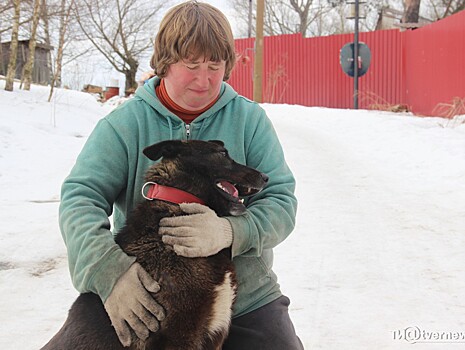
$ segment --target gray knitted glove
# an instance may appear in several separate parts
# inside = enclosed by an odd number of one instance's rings
[[[163,308],[157,303],[149,292],[155,293],[160,290],[160,286],[144,269],[140,264],[134,263],[118,280],[106,301],[104,305],[121,343],[126,347],[130,346],[132,341],[130,327],[140,339],[144,340],[148,338],[149,334],[149,330],[155,333],[159,328],[159,321],[163,320],[165,316]]]
[[[206,206],[196,203],[181,203],[180,207],[182,211],[189,215],[165,218],[161,219],[159,233],[163,235],[162,239],[164,243],[172,246],[176,254],[186,257],[205,257],[213,255],[225,248],[231,246],[233,238],[232,227],[228,220],[217,216],[215,212]]]

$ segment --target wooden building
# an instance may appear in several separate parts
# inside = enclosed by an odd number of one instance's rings
[[[51,63],[50,54],[53,47],[44,44],[36,43],[34,67],[32,77],[32,82],[37,84],[48,85],[51,81]],[[22,70],[27,60],[29,53],[29,40],[20,40],[18,43],[18,50],[16,70],[15,79],[21,79]],[[0,50],[0,75],[6,76],[7,72],[10,54],[10,42],[1,43]]]

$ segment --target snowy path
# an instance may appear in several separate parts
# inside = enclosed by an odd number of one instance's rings
[[[342,350],[349,349],[460,349],[465,347],[465,339],[460,343],[420,343],[413,345],[401,337],[405,330],[433,332],[465,332],[465,124],[454,128],[439,126],[444,122],[436,118],[425,119],[379,112],[355,111],[280,105],[264,105],[281,138],[290,165],[296,175],[299,206],[296,229],[287,240],[276,249],[275,267],[283,290],[291,299],[291,316],[306,349]],[[77,292],[72,287],[68,273],[65,248],[58,228],[57,215],[59,188],[88,134],[98,118],[108,113],[86,94],[70,91],[60,91],[51,116],[51,105],[46,103],[47,90],[36,86],[32,92],[5,93],[0,87],[0,247],[0,349],[31,350],[40,348],[60,327]]]
[[[447,178],[461,177],[465,176],[465,160],[459,163],[446,159],[430,158],[438,145],[435,140],[446,143],[441,147],[454,147],[455,140],[442,140],[441,129],[421,129],[429,123],[412,121],[402,127],[419,129],[399,137],[400,130],[395,118],[380,122],[379,117],[367,114],[365,122],[371,126],[360,131],[348,121],[352,112],[346,111],[347,117],[328,109],[328,116],[320,112],[313,119],[311,108],[307,117],[312,119],[311,123],[304,123],[300,118],[282,119],[275,124],[288,150],[288,162],[297,170],[298,192],[306,199],[300,203],[297,230],[278,250],[277,268],[284,290],[292,297],[293,317],[308,349],[396,349],[413,346],[405,341],[394,340],[394,331],[416,326],[428,331],[465,331],[465,300],[461,297],[465,291],[465,275],[463,251],[465,240],[465,182],[457,189],[458,178],[447,184]],[[421,344],[422,348],[441,348],[455,345],[447,344]],[[440,160],[444,165],[430,164]]]

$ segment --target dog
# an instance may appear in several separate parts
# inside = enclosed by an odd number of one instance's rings
[[[116,242],[128,255],[133,256],[160,285],[160,291],[153,295],[165,309],[166,317],[160,324],[160,329],[152,334],[144,341],[134,336],[130,349],[185,350],[220,349],[228,334],[237,286],[230,248],[221,251],[215,255],[205,258],[187,258],[177,255],[171,247],[163,243],[158,231],[160,218],[185,214],[180,210],[179,205],[157,195],[165,190],[180,191],[181,195],[198,199],[221,216],[231,215],[236,216],[245,213],[246,208],[241,197],[253,195],[262,190],[268,181],[267,175],[249,167],[239,164],[229,157],[222,141],[175,140],[159,142],[144,149],[143,153],[152,161],[162,160],[150,167],[146,174],[146,182],[142,190],[145,200],[138,205],[128,217],[125,226],[116,236]],[[57,333],[41,350],[109,350],[124,349],[118,338],[99,296],[92,293],[79,294],[70,310],[66,321]]]

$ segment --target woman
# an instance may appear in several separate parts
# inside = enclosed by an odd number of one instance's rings
[[[166,312],[149,292],[156,293],[160,287],[134,259],[126,255],[114,241],[110,228],[109,216],[113,214],[115,233],[123,226],[127,215],[142,198],[140,193],[145,172],[151,164],[142,154],[142,148],[167,139],[223,140],[232,158],[239,162],[258,169],[270,177],[267,188],[247,202],[248,211],[244,216],[219,218],[211,209],[200,205],[180,204],[188,216],[162,219],[160,231],[166,244],[172,245],[177,254],[188,257],[210,256],[227,247],[231,247],[239,285],[230,334],[223,349],[303,349],[288,314],[289,299],[282,294],[272,269],[273,248],[285,239],[293,229],[297,204],[294,194],[295,180],[285,161],[281,146],[271,123],[259,105],[238,95],[226,82],[235,63],[234,42],[230,25],[224,15],[213,6],[190,0],[171,9],[162,20],[156,39],[151,65],[156,75],[136,91],[135,96],[99,122],[80,154],[74,167],[62,186],[60,225],[67,248],[72,281],[79,292],[93,292],[100,296],[122,344],[128,346],[131,342],[131,330],[143,340],[151,331],[156,332]],[[208,234],[220,237],[212,244]]]

